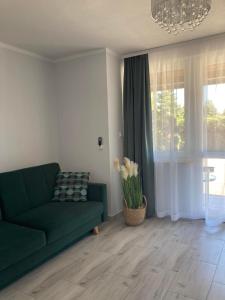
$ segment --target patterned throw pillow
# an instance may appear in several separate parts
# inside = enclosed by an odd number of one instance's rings
[[[54,194],[53,201],[87,201],[87,192],[89,177],[90,173],[86,172],[59,172],[57,175],[56,181],[56,185],[54,189]]]

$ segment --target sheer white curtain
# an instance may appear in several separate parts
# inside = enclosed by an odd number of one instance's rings
[[[216,207],[215,202],[210,201],[208,184],[210,180],[209,170],[210,164],[208,158],[212,156],[217,158],[225,155],[225,142],[219,143],[219,149],[212,140],[217,141],[223,136],[225,141],[225,118],[220,120],[219,131],[216,127],[217,119],[212,123],[209,117],[209,107],[213,107],[209,96],[209,91],[212,95],[212,87],[225,82],[225,39],[220,38],[213,40],[187,43],[179,46],[163,48],[149,53],[150,70],[153,116],[153,127],[155,170],[156,208],[158,217],[171,216],[172,221],[182,217],[187,218],[205,218],[209,221],[213,214],[221,223],[225,218],[225,196],[222,207],[220,202],[220,208]]]

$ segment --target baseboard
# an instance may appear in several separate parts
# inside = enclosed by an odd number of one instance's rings
[[[114,214],[110,215],[108,215],[108,218],[111,219],[115,218],[120,215],[122,215],[122,208],[120,211]]]

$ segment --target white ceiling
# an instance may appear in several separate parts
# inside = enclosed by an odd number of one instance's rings
[[[8,44],[28,50],[49,58],[55,59],[82,52],[105,47],[110,48],[121,54],[125,54],[164,45],[188,40],[215,34],[225,32],[225,0],[212,0],[212,8],[208,17],[201,26],[192,32],[186,32],[182,33],[177,36],[170,35],[162,30],[151,20],[150,11],[150,0],[0,0],[0,41]]]

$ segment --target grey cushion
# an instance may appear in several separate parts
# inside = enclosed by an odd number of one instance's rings
[[[86,172],[60,172],[57,174],[56,181],[56,185],[54,189],[54,192],[53,201],[87,201],[87,192],[89,177],[90,173]]]

